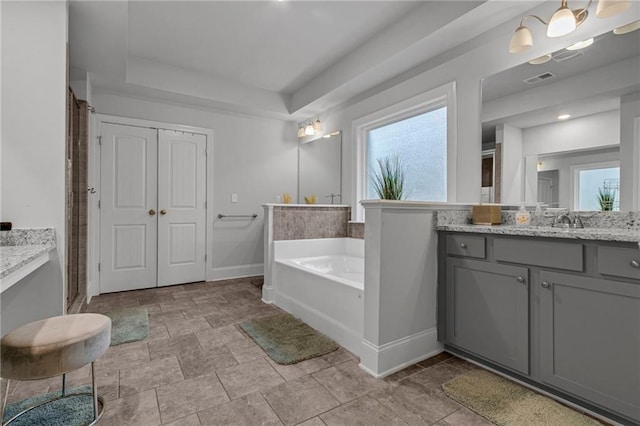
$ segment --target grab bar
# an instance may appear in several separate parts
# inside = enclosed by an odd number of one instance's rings
[[[227,215],[219,213],[217,216],[219,219],[228,218],[250,218],[254,219],[258,217],[258,215],[254,213],[253,214],[241,215]]]

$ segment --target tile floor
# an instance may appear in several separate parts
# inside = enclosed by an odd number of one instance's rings
[[[113,347],[96,363],[99,392],[108,403],[101,425],[189,425],[339,425],[488,425],[492,424],[445,396],[440,388],[441,384],[475,366],[447,354],[442,354],[414,365],[382,380],[372,378],[358,367],[358,358],[342,348],[330,354],[289,366],[275,364],[237,325],[246,319],[271,315],[281,310],[261,302],[259,289],[248,278],[211,283],[200,283],[104,295],[93,298],[88,311],[105,312],[135,306],[146,306],[150,314],[150,337],[146,340]],[[9,402],[60,388],[60,380],[56,379],[17,383],[10,391]],[[69,386],[90,383],[89,367],[68,374]]]

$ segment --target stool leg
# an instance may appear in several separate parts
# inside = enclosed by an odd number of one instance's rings
[[[94,420],[97,420],[99,408],[98,407],[98,397],[96,384],[94,362],[91,362],[92,387],[93,393],[93,398],[94,416]]]
[[[62,377],[62,397],[66,396],[66,374],[63,374]]]
[[[8,378],[4,396],[3,398],[2,409],[0,413],[0,424],[4,424],[4,413],[8,397],[9,391],[10,381]]]

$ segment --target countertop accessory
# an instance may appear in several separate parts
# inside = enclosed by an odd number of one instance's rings
[[[476,205],[472,206],[472,218],[473,224],[480,225],[494,225],[501,224],[501,206],[496,204],[484,204],[480,205]]]

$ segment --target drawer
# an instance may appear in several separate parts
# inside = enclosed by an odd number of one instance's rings
[[[485,258],[485,236],[455,235],[447,235],[447,254],[477,258]]]
[[[548,267],[574,271],[583,271],[584,258],[583,251],[583,244],[568,243],[553,241],[544,241],[517,239],[496,238],[494,241],[494,257],[496,261],[510,262],[543,267]]]
[[[601,274],[630,278],[640,279],[640,249],[636,248],[613,247],[607,246],[599,246],[597,250],[597,271]]]

